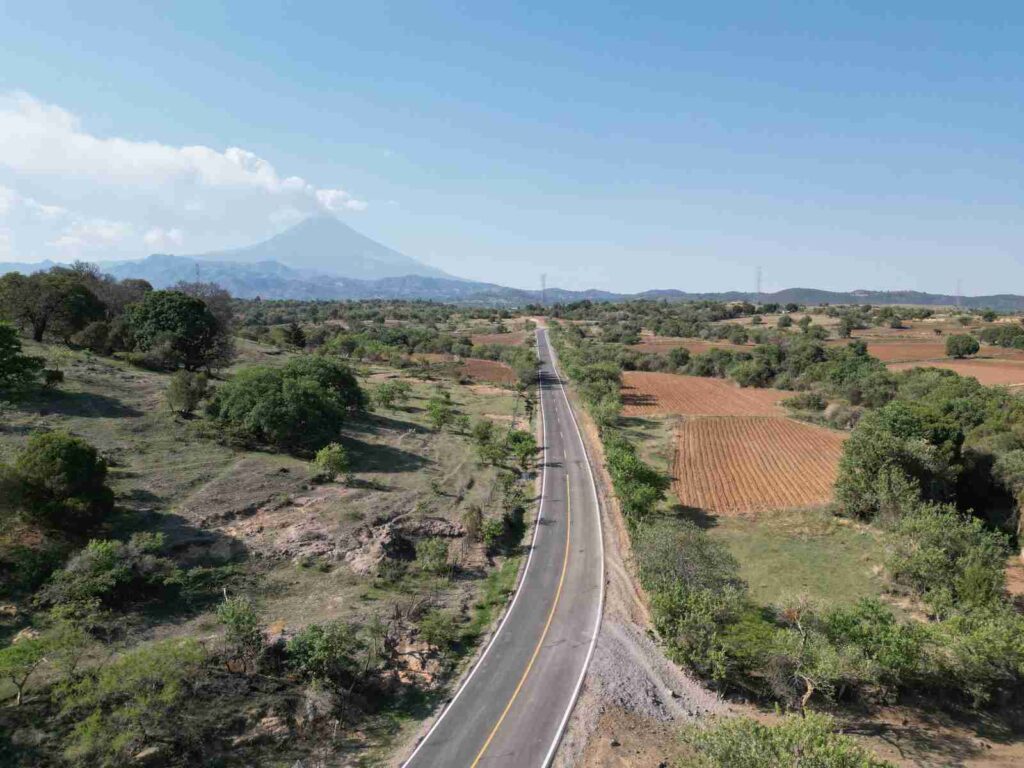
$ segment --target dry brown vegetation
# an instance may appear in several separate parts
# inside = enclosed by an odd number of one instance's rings
[[[486,334],[479,334],[470,336],[473,345],[487,345],[518,346],[524,344],[527,338],[533,335],[530,331],[523,330],[506,333]]]

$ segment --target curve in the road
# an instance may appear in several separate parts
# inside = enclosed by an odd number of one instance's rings
[[[604,600],[603,538],[596,486],[580,428],[554,364],[554,354],[546,333],[538,329],[543,459],[540,505],[526,565],[514,595],[497,630],[455,694],[403,766],[409,768],[432,766],[540,766],[546,768],[553,760],[583,682],[595,648]],[[591,498],[573,521],[570,499],[574,484]],[[558,495],[560,483],[553,486],[548,474],[565,477],[564,497]],[[563,427],[574,433],[576,440],[566,442]],[[564,538],[553,535],[558,525],[565,526]],[[553,394],[556,384],[562,398]],[[593,610],[593,623],[586,618]],[[579,664],[578,675],[571,675]]]

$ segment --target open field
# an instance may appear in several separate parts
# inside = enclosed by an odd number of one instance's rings
[[[490,345],[513,346],[522,346],[528,337],[532,337],[532,331],[521,330],[507,333],[487,334],[480,334],[469,336],[474,345]]]
[[[747,514],[756,512],[823,505],[831,500],[837,464],[845,437],[840,433],[782,418],[745,417],[733,416],[724,418],[702,418],[685,420],[679,427],[673,476],[677,495],[684,506],[721,514]]]
[[[630,347],[635,350],[648,353],[665,354],[676,348],[685,348],[692,354],[700,354],[715,348],[741,349],[743,345],[738,345],[725,341],[708,341],[675,337],[668,337],[649,335],[645,335],[639,343]]]
[[[770,389],[742,388],[726,380],[664,373],[626,371],[623,375],[622,397],[624,416],[663,415],[672,414],[692,416],[782,416],[781,408],[776,404],[793,393]]]
[[[906,370],[916,367],[935,367],[954,371],[960,375],[974,377],[984,386],[1007,386],[1014,387],[1024,385],[1024,360],[977,359],[961,360],[945,360],[923,363],[915,362],[890,363],[889,370],[898,371]]]
[[[457,359],[449,355],[428,353],[415,355],[415,359],[433,363],[456,363],[458,375],[467,377],[475,381],[508,385],[516,383],[516,376],[514,370],[506,364],[498,361],[470,358]]]

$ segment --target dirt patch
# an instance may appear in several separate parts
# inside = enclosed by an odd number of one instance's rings
[[[685,348],[692,354],[700,354],[715,348],[738,349],[743,345],[737,345],[726,342],[714,342],[674,337],[645,336],[638,344],[632,345],[632,349],[646,353],[667,354],[670,350],[678,348]]]
[[[472,335],[470,338],[474,346],[481,345],[521,346],[532,333],[527,331],[515,331],[509,333],[487,334]]]
[[[623,414],[627,416],[675,415],[706,416],[752,415],[782,416],[783,412],[777,404],[793,393],[770,389],[742,388],[726,380],[673,374],[644,372],[624,372],[621,394],[624,407]]]
[[[432,363],[451,363],[456,365],[457,374],[461,377],[466,377],[474,381],[508,385],[516,382],[517,378],[513,369],[506,364],[498,361],[470,358],[461,359],[448,355],[429,353],[431,354],[417,354],[414,359]]]
[[[787,419],[747,417],[689,419],[678,428],[673,476],[676,492],[682,505],[722,514],[744,514],[781,509],[807,507],[830,502],[845,434]]]
[[[893,371],[907,370],[916,367],[935,367],[954,371],[960,375],[976,378],[983,386],[1007,386],[1014,387],[1024,385],[1024,361],[988,359],[972,359],[970,360],[945,360],[923,364],[911,362],[889,364],[889,369]]]

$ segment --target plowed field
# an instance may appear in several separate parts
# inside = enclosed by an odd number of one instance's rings
[[[752,415],[781,416],[783,412],[777,403],[793,393],[771,389],[742,388],[727,380],[662,373],[628,371],[623,374],[622,400],[624,416],[664,415],[668,414],[726,416],[732,415],[747,416]]]
[[[480,334],[469,336],[474,345],[491,345],[514,346],[522,345],[528,336],[533,336],[532,332],[526,331],[512,331],[514,332],[495,334]]]
[[[999,385],[1008,386],[1019,386],[1024,385],[1024,361],[988,359],[973,359],[971,360],[948,360],[933,362],[921,362],[893,363],[888,366],[890,370],[897,371],[905,370],[916,367],[934,367],[952,370],[963,376],[975,377],[982,385],[991,386]]]
[[[745,417],[728,417],[687,419],[678,429],[673,475],[676,493],[684,506],[697,508],[718,514],[744,514],[825,504],[830,501],[845,434],[783,418]]]
[[[432,363],[458,363],[458,373],[476,381],[503,384],[515,384],[516,376],[512,368],[506,364],[498,361],[472,358],[458,359],[450,355],[431,353],[415,354],[414,359]]]

